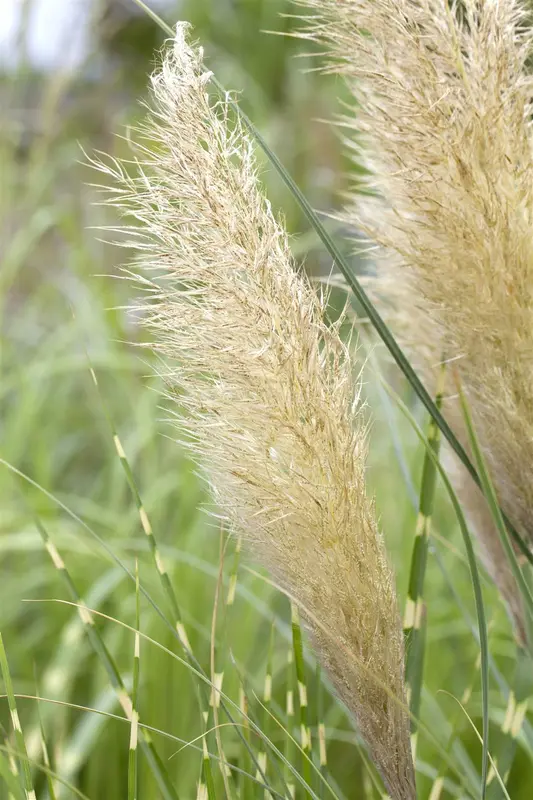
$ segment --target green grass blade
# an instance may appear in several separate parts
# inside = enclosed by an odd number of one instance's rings
[[[239,705],[244,723],[244,736],[247,743],[248,747],[241,747],[241,759],[243,767],[243,771],[240,776],[240,783],[239,787],[241,800],[251,800],[254,795],[254,790],[253,785],[247,778],[246,773],[250,774],[252,767],[252,762],[250,756],[251,749],[250,726],[248,720],[249,709],[248,706],[248,699],[243,685],[239,685]]]
[[[451,729],[446,748],[446,753],[450,752],[454,743],[458,741],[460,728],[460,723],[462,716],[462,708],[466,708],[471,698],[475,686],[479,678],[479,674],[481,665],[481,655],[479,653],[476,659],[472,677],[464,690],[460,700],[460,704],[452,718],[448,720]],[[445,781],[447,776],[447,771],[445,763],[441,762],[433,782],[429,797],[433,800],[438,800],[444,790]],[[487,778],[487,787],[489,784],[490,780],[490,769]]]
[[[19,759],[22,771],[22,781],[26,800],[36,800],[35,790],[34,790],[30,766],[24,737],[21,726],[16,702],[6,653],[2,635],[0,632],[0,669],[2,674],[6,692],[11,720],[19,753]]]
[[[272,620],[269,639],[269,643],[263,690],[263,706],[264,704],[262,729],[268,737],[270,731],[270,716],[269,712],[272,700],[273,674],[273,658],[275,631],[275,622]],[[264,748],[262,752],[263,760],[263,773],[268,776],[268,768],[267,753]],[[271,796],[266,787],[264,795],[265,800],[269,800]]]
[[[284,726],[283,724],[272,712],[268,711],[270,717],[283,732],[286,736],[291,738],[296,748],[308,763],[313,775],[317,777],[325,788],[335,800],[339,800],[332,786],[324,781],[320,770],[311,759],[310,755],[306,754],[301,746],[297,741]],[[300,777],[301,788],[305,788],[313,800],[321,800],[315,792],[311,785],[305,781]],[[284,757],[278,750],[278,755],[285,761]],[[261,702],[260,705],[264,707]]]
[[[295,716],[294,705],[293,673],[294,655],[292,643],[288,648],[287,655],[287,676],[286,681],[287,685],[286,694],[286,729],[290,732],[294,729],[294,717]],[[287,736],[285,742],[285,756],[287,764],[291,762],[293,751],[293,744],[291,736]],[[295,786],[291,779],[291,775],[286,770],[286,781],[288,786],[290,799],[295,797]]]
[[[138,732],[139,722],[138,697],[140,666],[140,603],[139,580],[139,570],[137,561],[135,573],[136,579],[135,609],[136,607],[135,624],[136,629],[134,643],[133,672],[132,699],[132,707],[129,750],[128,769],[128,800],[137,800],[138,782]]]
[[[420,492],[419,509],[416,525],[403,627],[405,640],[406,654],[405,676],[411,716],[411,730],[413,759],[416,763],[416,749],[417,721],[419,716],[425,652],[425,638],[427,623],[423,595],[428,553],[428,548],[435,493],[437,470],[433,460],[426,451],[424,457]],[[427,438],[429,448],[437,459],[439,454],[440,432],[433,419],[430,419]],[[445,367],[442,365],[436,395],[436,407],[441,409],[444,386]]]
[[[498,754],[494,759],[503,781],[506,785],[518,748],[518,736],[523,729],[529,701],[533,694],[533,677],[531,652],[518,642],[514,677],[512,688],[508,693],[506,712],[501,728],[501,742]],[[496,777],[495,770],[490,770],[488,778],[489,789],[488,800],[498,800],[499,786]],[[530,619],[527,628],[529,641],[532,640],[533,625]],[[531,574],[525,574],[530,587],[532,579]]]
[[[101,392],[96,374],[88,359],[90,373],[108,423],[116,452],[122,467],[129,487],[138,511],[140,523],[147,540],[155,568],[171,609],[175,622],[176,630],[185,651],[192,654],[189,639],[183,624],[181,612],[175,593],[155,538],[152,525],[142,500],[140,492],[123,446],[106,406],[103,396]]]
[[[494,760],[489,753],[489,757],[491,768],[494,772],[495,777],[499,784],[504,797],[508,800],[511,800],[507,791],[496,764]],[[458,704],[470,726],[479,740],[482,741],[481,737],[473,721],[466,710],[455,696],[443,690],[444,693],[450,695],[448,696]],[[482,788],[486,790],[486,787]]]
[[[299,702],[301,747],[303,754],[302,762],[303,776],[307,784],[311,784],[311,772],[309,759],[311,755],[312,744],[309,723],[308,698],[305,665],[303,650],[302,634],[298,607],[291,601],[291,621],[295,669]]]
[[[152,18],[161,29],[169,36],[173,37],[175,33],[174,31],[160,16],[141,0],[132,0],[133,4],[134,3],[145,12],[148,16]]]
[[[230,651],[232,661],[239,678],[241,690],[240,697],[240,702],[244,704],[248,710],[246,719],[251,732],[260,737],[259,753],[270,750],[272,755],[278,758],[271,757],[269,763],[278,776],[283,791],[290,797],[289,785],[286,778],[287,772],[280,769],[278,759],[285,765],[291,778],[298,780],[304,788],[309,788],[293,764],[287,760],[282,752],[266,734],[253,711],[251,705],[250,698],[254,698],[255,702],[262,709],[266,708],[256,694],[248,685],[247,678],[237,664],[233,655]],[[264,764],[264,758],[258,757],[254,759],[256,791],[254,797],[263,799],[266,786],[269,790],[273,794],[273,787],[268,785],[267,777],[263,768]],[[261,784],[263,792],[259,793],[256,788]]]

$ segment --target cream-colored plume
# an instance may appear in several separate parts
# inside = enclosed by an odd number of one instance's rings
[[[393,798],[411,800],[415,795],[403,677],[403,645],[394,585],[372,503],[365,491],[365,433],[349,356],[336,330],[322,323],[323,305],[304,277],[296,272],[285,233],[260,189],[252,141],[227,98],[213,104],[205,91],[209,76],[202,63],[202,53],[187,44],[185,26],[179,26],[173,47],[153,81],[153,109],[136,147],[140,162],[133,178],[120,163],[106,169],[121,185],[113,201],[142,225],[132,244],[141,250],[140,281],[149,294],[140,311],[141,322],[150,329],[154,348],[164,358],[169,386],[184,411],[180,424],[187,443],[207,474],[222,515],[247,539],[251,556],[265,564],[299,604],[318,652],[342,700],[355,716],[361,732]]]
[[[305,36],[325,42],[331,55],[330,69],[345,75],[357,104],[343,124],[353,129],[348,138],[369,171],[366,197],[356,196],[346,216],[377,244],[378,275],[373,290],[397,300],[396,331],[427,370],[443,357],[453,358],[469,400],[477,430],[504,510],[530,544],[533,540],[533,166],[531,131],[532,80],[525,65],[533,42],[522,2],[509,0],[297,0],[319,12],[308,19]],[[476,527],[488,563],[508,601],[511,584],[500,575],[495,552],[504,557],[490,520]],[[522,624],[517,598],[511,604],[519,631]],[[473,482],[462,494],[478,500]],[[447,408],[455,422],[460,418],[455,409]]]

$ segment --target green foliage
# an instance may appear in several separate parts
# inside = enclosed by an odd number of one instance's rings
[[[210,797],[290,797],[293,786],[297,797],[378,798],[381,785],[350,722],[316,667],[285,597],[235,553],[239,544],[228,538],[221,556],[218,531],[203,510],[209,501],[204,487],[162,417],[161,381],[147,380],[146,354],[129,345],[140,335],[123,309],[131,299],[131,286],[118,278],[116,265],[123,255],[99,240],[94,228],[113,224],[109,209],[99,208],[79,147],[123,153],[124,144],[110,133],[139,116],[130,81],[131,45],[123,31],[119,59],[113,50],[112,80],[92,84],[84,74],[38,79],[27,74],[2,79],[1,92],[10,99],[9,126],[0,134],[1,336],[0,389],[0,602],[1,658],[7,698],[0,702],[0,797],[27,798],[33,784],[38,798],[194,797],[200,784]],[[424,586],[427,626],[417,752],[419,797],[427,798],[441,779],[444,797],[480,797],[483,749],[456,697],[480,732],[484,722],[480,670],[490,672],[489,716],[491,756],[502,754],[507,791],[514,800],[528,799],[533,775],[533,728],[527,718],[527,654],[517,650],[505,612],[492,586],[482,572],[483,596],[489,629],[489,656],[482,664],[471,577],[460,528],[445,487],[437,478]],[[336,108],[331,80],[302,70],[293,56],[309,49],[294,40],[260,32],[292,30],[290,0],[185,0],[179,14],[192,22],[223,85],[242,90],[242,105],[312,204],[325,210],[334,209],[346,165],[336,133],[315,119],[332,117]],[[374,416],[369,477],[404,601],[407,589],[425,449],[394,403],[383,397],[380,380],[368,368],[366,388]],[[307,269],[327,274],[330,267],[304,214],[265,160],[264,180],[275,205],[283,209],[298,254],[308,253]],[[135,25],[136,72],[150,72],[157,35],[152,27]],[[123,697],[130,695],[139,714],[139,753],[131,745],[132,720]],[[402,383],[404,399],[423,428],[428,423]],[[90,58],[109,64],[110,37]],[[490,796],[503,796],[489,770]],[[15,707],[24,735],[12,728]],[[135,657],[135,631],[140,630],[140,657]]]

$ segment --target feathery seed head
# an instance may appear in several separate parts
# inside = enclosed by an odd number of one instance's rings
[[[444,354],[456,363],[503,508],[529,543],[533,543],[533,472],[533,354],[533,156],[531,134],[533,82],[526,66],[533,38],[522,2],[513,0],[295,0],[316,9],[304,35],[326,43],[332,57],[328,68],[345,76],[358,106],[342,124],[353,132],[351,144],[369,170],[367,197],[354,195],[346,217],[380,245],[375,292],[398,300],[396,328],[430,379],[430,369]],[[457,422],[458,412],[449,404],[448,412]],[[486,526],[478,530],[482,544]]]
[[[365,433],[348,353],[335,327],[329,328],[323,323],[323,303],[294,266],[285,232],[259,188],[253,143],[227,96],[214,104],[208,96],[201,52],[188,45],[185,28],[179,26],[174,45],[153,81],[153,109],[137,144],[138,170],[132,177],[120,164],[103,167],[122,187],[111,201],[142,224],[132,244],[140,251],[139,281],[152,296],[140,305],[140,320],[153,334],[153,347],[166,360],[169,387],[187,412],[180,423],[188,445],[206,473],[222,514],[248,541],[250,552],[267,566],[300,605],[318,651],[340,695],[354,716],[394,799],[411,800],[415,794],[403,681],[403,645],[393,580],[371,503],[365,492]]]

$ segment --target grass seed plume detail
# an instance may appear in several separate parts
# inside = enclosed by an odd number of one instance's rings
[[[381,299],[395,331],[431,383],[435,366],[443,356],[453,361],[465,391],[502,507],[527,542],[532,543],[533,483],[528,465],[533,461],[533,157],[530,120],[533,84],[527,62],[531,53],[532,33],[524,5],[516,0],[341,0],[296,0],[316,12],[307,21],[302,35],[325,44],[330,59],[326,70],[344,75],[356,104],[341,120],[348,145],[368,171],[367,179],[359,179],[344,215],[354,228],[364,231],[378,247],[370,256],[377,264],[377,275],[372,284],[375,300]],[[470,478],[458,470],[455,481],[479,538],[486,564],[507,602],[519,632],[524,629],[522,604],[493,523],[483,509],[483,500]],[[468,442],[457,403],[446,402],[445,412],[464,443]]]
[[[403,675],[403,644],[393,577],[376,521],[374,505],[365,490],[365,427],[349,354],[336,329],[323,323],[324,302],[295,268],[284,229],[260,189],[253,143],[227,98],[211,101],[206,89],[210,76],[203,64],[202,50],[188,44],[187,26],[179,24],[174,41],[152,81],[152,107],[142,128],[133,133],[134,165],[108,161],[99,165],[115,185],[109,201],[119,206],[126,218],[141,224],[129,238],[140,255],[134,272],[144,296],[136,311],[164,365],[169,394],[180,405],[175,417],[183,438],[206,475],[221,514],[246,539],[251,556],[264,564],[298,603],[316,649],[338,693],[353,715],[393,799],[411,800],[415,793]]]

